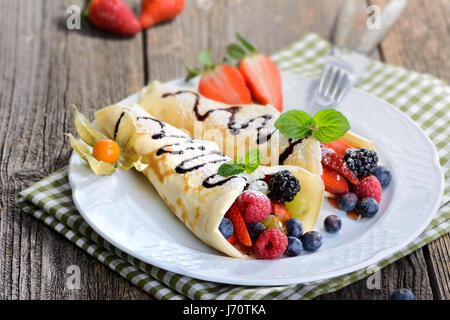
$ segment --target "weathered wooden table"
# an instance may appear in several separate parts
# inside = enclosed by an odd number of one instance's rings
[[[87,115],[98,108],[115,102],[137,91],[150,80],[157,79],[164,81],[185,75],[184,62],[195,63],[197,54],[201,49],[210,48],[218,59],[237,31],[247,36],[264,52],[270,54],[311,32],[317,32],[327,39],[331,39],[335,18],[342,1],[293,0],[187,0],[185,11],[175,21],[158,26],[129,39],[120,39],[85,26],[80,30],[69,31],[66,26],[66,8],[72,4],[82,5],[82,0],[0,0],[0,209],[0,299],[150,299],[148,295],[33,218],[21,212],[15,204],[15,197],[19,191],[67,164],[72,149],[61,133],[73,130],[72,110],[67,107],[73,103],[81,107]],[[391,33],[378,48],[373,57],[389,63],[431,74],[445,80],[450,81],[450,0],[410,0],[406,11]],[[412,289],[418,299],[450,299],[450,236],[447,235],[382,270],[380,289],[369,289],[364,279],[335,293],[324,295],[320,299],[386,299],[394,288],[405,287]],[[66,287],[67,270],[68,265],[78,265],[81,269],[81,290],[71,290]],[[351,44],[365,25],[367,5],[374,2],[360,0],[361,10]],[[374,1],[378,5],[386,1]]]

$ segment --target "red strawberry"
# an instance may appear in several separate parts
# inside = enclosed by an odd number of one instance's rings
[[[238,44],[231,44],[227,50],[229,56],[239,61],[239,70],[243,76],[250,90],[253,97],[261,104],[269,104],[273,106],[281,112],[283,107],[282,85],[280,73],[275,63],[268,57],[258,52],[258,50],[245,39],[237,33],[237,37],[244,47],[250,52],[247,56],[245,52]]]
[[[284,203],[274,201],[273,203],[272,201],[272,213],[277,216],[284,225],[288,219],[292,218],[292,216],[287,208]]]
[[[204,66],[203,70],[187,68],[188,74],[185,81],[187,81],[196,76],[201,75],[199,86],[199,92],[205,97],[228,104],[251,104],[252,102],[250,92],[239,70],[229,65],[224,64],[220,65],[214,65],[211,59],[211,55],[209,51],[202,51],[199,55],[199,59]]]
[[[347,181],[337,172],[326,167],[323,167],[323,170],[322,179],[324,183],[325,189],[328,192],[335,194],[344,194],[348,192],[349,191],[349,187]]]
[[[85,13],[92,24],[103,30],[122,35],[134,35],[140,32],[141,28],[139,21],[124,0],[93,0],[87,2],[85,9]]]
[[[141,15],[139,19],[142,28],[144,29],[152,26],[158,23],[169,20],[173,19],[183,11],[185,3],[185,0],[142,0],[141,9]]]
[[[245,246],[252,246],[251,238],[250,237],[245,224],[244,220],[240,211],[235,202],[233,204],[224,216],[230,219],[233,224],[234,228],[234,234],[238,240],[239,242]]]
[[[325,143],[323,144],[330,148],[337,152],[337,153],[343,157],[345,156],[345,153],[347,149],[352,149],[352,146],[346,142],[342,139],[338,139],[338,140],[328,143]]]
[[[359,184],[353,188],[355,193],[359,198],[370,197],[374,199],[379,203],[381,200],[381,193],[382,189],[380,184],[378,180],[375,176],[371,175],[372,176],[367,176],[359,178]]]
[[[348,167],[343,156],[340,155],[332,149],[321,143],[322,159],[322,164],[327,167],[336,171],[345,178],[352,184],[357,185],[359,182],[358,178]]]
[[[235,234],[233,233],[227,240],[231,245],[235,245],[237,242],[237,240]]]

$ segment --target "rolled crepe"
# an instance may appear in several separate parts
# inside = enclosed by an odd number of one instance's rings
[[[122,124],[129,122],[123,120],[127,114],[137,129],[137,138],[133,147],[134,151],[142,156],[142,161],[150,165],[143,172],[172,211],[196,236],[212,247],[232,257],[239,258],[249,258],[244,252],[229,243],[220,232],[218,227],[224,215],[249,182],[262,178],[267,174],[272,174],[284,170],[288,170],[294,174],[301,173],[300,184],[313,180],[319,188],[318,197],[323,198],[323,186],[320,177],[312,174],[301,168],[292,166],[260,167],[250,175],[242,174],[224,178],[217,173],[220,165],[231,159],[223,154],[214,142],[195,139],[178,129],[157,119],[145,111],[137,104],[129,106],[111,106],[98,111],[95,115],[99,127],[109,137],[114,138],[122,128]],[[322,199],[316,201],[312,204],[315,216],[320,209]]]
[[[232,106],[202,97],[194,88],[184,88],[165,85],[155,81],[142,89],[139,103],[145,110],[161,120],[186,131],[195,138],[215,141],[223,153],[233,158],[251,149],[259,149],[263,155],[263,165],[293,165],[302,167],[313,173],[322,174],[320,143],[312,136],[305,139],[297,140],[290,139],[279,133],[274,124],[280,113],[270,105],[252,105]]]

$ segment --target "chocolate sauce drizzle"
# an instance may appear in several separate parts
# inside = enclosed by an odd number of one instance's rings
[[[266,126],[268,122],[273,116],[269,114],[262,115],[251,119],[246,122],[239,124],[235,122],[236,114],[243,108],[239,106],[233,106],[226,108],[211,109],[202,114],[198,111],[200,100],[200,95],[195,92],[187,90],[181,90],[173,93],[166,93],[162,95],[162,99],[170,96],[174,96],[182,94],[189,93],[195,96],[195,100],[193,110],[197,120],[202,122],[212,113],[218,111],[222,111],[230,113],[230,116],[228,120],[227,126],[230,131],[232,135],[236,135],[240,134],[240,130],[248,128],[250,124],[258,120],[262,120],[260,125],[255,128],[257,132],[257,136],[256,143],[259,144],[265,143],[271,139],[271,137],[276,130],[268,134],[262,134],[261,131]]]
[[[114,138],[115,141],[116,139],[120,123],[122,119],[125,114],[125,112],[122,112],[117,122],[116,123],[113,136]]]
[[[195,150],[206,151],[206,147],[204,145],[196,146],[192,146],[188,145],[197,142],[202,142],[191,137],[179,135],[167,135],[164,130],[165,124],[161,121],[151,117],[137,117],[137,120],[149,120],[158,123],[160,127],[160,132],[152,135],[151,138],[155,140],[165,137],[167,138],[184,139],[186,140],[183,142],[168,144],[161,147],[157,150],[156,155],[159,156],[166,153],[178,155],[183,154],[185,150]],[[215,150],[212,151],[204,152],[200,154],[184,160],[175,167],[175,171],[180,174],[182,174],[202,168],[208,164],[226,162],[227,160],[222,152]],[[202,184],[205,188],[211,188],[222,185],[235,178],[242,178],[246,180],[246,177],[237,176],[233,176],[220,180],[215,183],[210,182],[217,174],[205,178]],[[188,167],[187,165],[194,160],[211,155],[217,155],[219,158]],[[114,134],[114,138],[116,138],[118,129],[125,112],[122,112],[115,126]],[[168,150],[167,147],[173,147],[175,146],[179,146],[180,150]]]
[[[238,125],[235,121],[236,114],[243,108],[239,106],[234,106],[226,108],[213,109],[209,110],[203,114],[200,114],[198,109],[200,101],[200,95],[195,92],[187,90],[181,90],[173,93],[166,93],[162,95],[162,98],[179,95],[180,94],[189,93],[195,96],[195,100],[193,108],[193,111],[198,121],[203,121],[212,113],[216,111],[222,111],[229,112],[230,116],[228,120],[227,127],[233,135],[238,135],[241,129],[245,129],[249,127],[249,125],[255,121],[262,120],[260,125],[256,127],[257,135],[256,142],[258,145],[269,141],[274,133],[278,130],[275,130],[267,134],[262,134],[261,130],[266,127],[267,123],[272,117],[271,115],[267,114],[256,117]],[[303,141],[302,139],[296,140],[289,139],[289,146],[279,155],[279,164],[282,165],[287,158],[292,154],[295,146]]]
[[[280,154],[279,159],[279,164],[282,165],[287,158],[292,154],[295,146],[303,141],[303,139],[294,140],[290,138],[289,141],[289,146]]]

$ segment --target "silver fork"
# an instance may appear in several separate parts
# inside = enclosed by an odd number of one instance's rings
[[[320,107],[331,107],[338,103],[349,89],[351,87],[353,78],[352,73],[352,68],[340,58],[342,55],[339,48],[344,48],[347,37],[351,29],[355,14],[356,8],[356,4],[354,0],[346,0],[340,11],[337,19],[336,30],[334,36],[334,45],[332,51],[325,59],[318,86],[314,103]]]
[[[333,53],[333,55],[328,57],[325,61],[323,66],[317,91],[315,103],[320,107],[331,107],[340,102],[345,94],[351,87],[354,80],[353,71],[350,65],[349,65],[342,60],[338,58],[338,54]]]
[[[384,37],[402,12],[406,4],[406,0],[391,0],[381,14],[382,27],[378,30],[373,31],[368,29],[364,32],[355,51],[348,53],[344,51],[345,41],[351,29],[354,16],[356,9],[356,2],[353,0],[347,0],[340,11],[338,18],[336,32],[334,39],[335,44],[331,52],[325,59],[315,98],[315,105],[321,108],[333,107],[341,101],[344,96],[357,81],[365,70],[368,62],[367,56]]]

